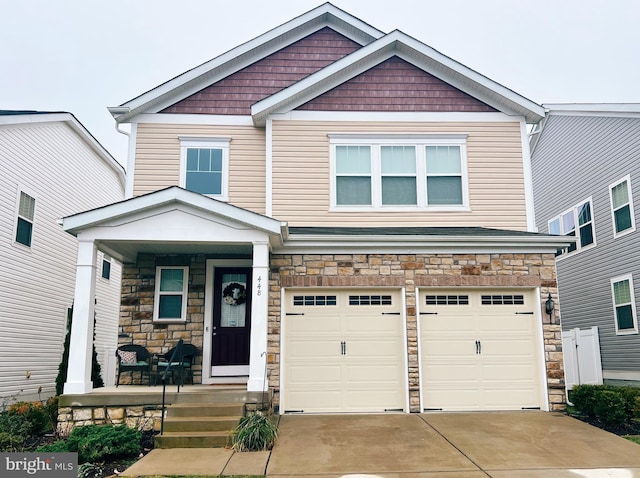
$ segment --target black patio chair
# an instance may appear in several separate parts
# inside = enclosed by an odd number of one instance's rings
[[[119,386],[121,373],[126,372],[132,372],[132,383],[135,371],[140,373],[140,379],[141,383],[145,374],[147,377],[149,387],[151,383],[152,355],[145,347],[135,344],[127,344],[119,347],[116,351],[116,355],[118,366],[118,373],[116,387]]]
[[[197,347],[192,344],[182,344],[182,357],[176,356],[171,364],[170,372],[173,383],[176,383],[176,378],[181,386],[184,382],[185,376],[190,378],[192,386],[194,382],[193,367],[198,351]],[[174,347],[164,354],[158,356],[158,360],[156,366],[156,378],[161,377],[169,366],[169,362],[177,346]]]

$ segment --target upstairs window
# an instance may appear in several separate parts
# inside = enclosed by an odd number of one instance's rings
[[[157,267],[156,271],[154,309],[154,321],[185,321],[187,309],[188,277],[188,272],[189,268],[185,266],[173,266],[169,267]]]
[[[627,334],[634,334],[638,333],[636,310],[632,278],[630,274],[611,279],[616,334],[620,335]]]
[[[361,210],[372,209],[401,210],[421,209],[444,210],[468,210],[466,168],[466,146],[464,137],[431,138],[419,135],[403,137],[385,136],[376,139],[370,135],[330,135],[333,183],[332,192],[332,206],[337,210]]]
[[[611,205],[614,231],[614,237],[616,237],[635,231],[635,222],[630,182],[630,176],[628,176],[610,186]]]
[[[572,236],[577,238],[576,242],[568,247],[558,251],[557,255],[568,254],[579,251],[595,244],[595,232],[592,213],[592,201],[591,198],[577,205],[565,212],[549,221],[548,226],[550,234]]]
[[[35,215],[35,198],[21,191],[20,193],[17,217],[16,228],[15,241],[26,246],[30,247],[32,243],[34,217]]]
[[[184,139],[181,142],[181,171],[180,186],[188,190],[221,200],[228,200],[229,139],[208,140]]]

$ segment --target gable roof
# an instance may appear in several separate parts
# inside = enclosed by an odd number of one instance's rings
[[[209,61],[202,64],[117,107],[108,108],[118,123],[126,122],[138,114],[149,112],[157,112],[248,66],[325,27],[329,27],[359,44],[364,45],[385,34],[328,2],[314,9],[291,20]]]
[[[67,124],[111,169],[115,171],[123,188],[125,187],[125,170],[115,159],[83,125],[72,113],[66,112],[55,112],[28,110],[0,110],[0,126],[5,125],[13,125],[43,123],[62,122]]]
[[[363,46],[354,52],[282,90],[254,104],[252,108],[253,122],[262,127],[270,114],[287,112],[301,105],[394,56],[398,56],[467,94],[506,114],[524,116],[529,123],[538,123],[544,116],[544,110],[541,106],[463,65],[421,42],[397,30],[386,34],[330,4],[326,3],[320,6],[153,89],[117,107],[108,108],[118,123],[126,122],[137,115],[144,113],[156,113],[303,38],[323,28],[329,27]]]

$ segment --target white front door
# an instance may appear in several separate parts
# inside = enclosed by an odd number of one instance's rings
[[[405,409],[406,381],[404,322],[401,290],[340,290],[315,289],[286,290],[283,324],[283,379],[281,403],[283,412],[368,412],[401,411]]]

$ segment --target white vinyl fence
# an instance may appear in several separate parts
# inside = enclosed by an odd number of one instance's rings
[[[571,390],[574,385],[583,384],[603,384],[599,337],[598,332],[598,327],[595,326],[587,329],[581,329],[577,328],[567,331],[562,331],[562,340],[564,356],[565,378],[566,386],[567,390]]]

